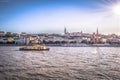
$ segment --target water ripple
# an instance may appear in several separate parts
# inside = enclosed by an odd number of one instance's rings
[[[11,47],[7,46],[9,47],[0,47],[0,80],[120,80],[120,49],[118,46],[117,48],[111,47],[87,47],[50,47],[50,51],[41,52],[37,51],[19,51],[19,46],[17,47]]]

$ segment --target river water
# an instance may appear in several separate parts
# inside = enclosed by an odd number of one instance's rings
[[[0,80],[120,80],[120,48],[118,47],[50,47],[50,51],[41,51],[43,52],[35,51],[19,51],[19,47],[2,47],[1,45],[0,50]]]

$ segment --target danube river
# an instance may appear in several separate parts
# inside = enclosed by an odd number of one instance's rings
[[[2,47],[1,45],[0,50],[0,80],[120,80],[120,47],[50,47],[50,51],[38,52],[40,51],[19,51],[19,47],[14,46],[10,47]]]

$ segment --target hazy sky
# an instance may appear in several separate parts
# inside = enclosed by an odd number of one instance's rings
[[[10,31],[15,32],[22,32],[41,33],[62,33],[64,30],[65,25],[67,29],[70,32],[78,32],[82,31],[85,32],[92,33],[96,31],[97,27],[99,28],[99,32],[102,33],[108,34],[111,33],[120,33],[120,16],[113,13],[112,7],[120,2],[120,0],[0,0],[0,30]]]

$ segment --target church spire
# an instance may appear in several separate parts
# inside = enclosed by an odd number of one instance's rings
[[[66,26],[64,29],[64,34],[68,33],[67,32]]]
[[[96,34],[99,35],[98,26],[97,29]]]

